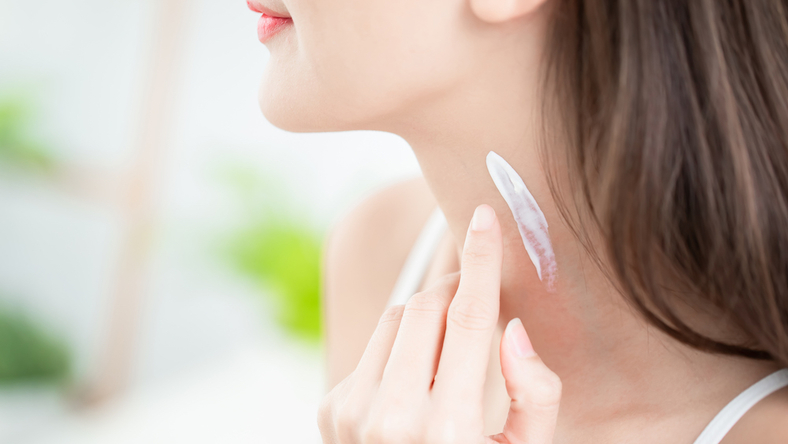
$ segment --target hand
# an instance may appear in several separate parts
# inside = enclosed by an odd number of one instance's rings
[[[483,204],[477,208],[466,238],[461,263],[461,272],[445,276],[432,288],[414,295],[405,306],[392,306],[384,313],[355,371],[339,384],[326,396],[319,411],[318,420],[324,444],[494,444],[547,444],[552,442],[561,394],[561,380],[546,367],[535,353],[519,319],[509,322],[500,345],[501,366],[511,404],[503,433],[487,437],[483,435],[483,392],[489,356],[489,347],[498,320],[500,281],[503,248],[500,226],[492,208]]]

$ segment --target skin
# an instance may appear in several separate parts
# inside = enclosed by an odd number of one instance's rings
[[[538,119],[542,97],[539,75],[551,4],[550,0],[274,0],[263,5],[292,16],[294,25],[265,43],[272,54],[260,90],[261,108],[268,121],[289,131],[383,130],[397,134],[409,142],[418,159],[430,193],[448,219],[453,245],[443,246],[442,257],[452,256],[458,264],[475,207],[488,203],[498,215],[502,242],[498,331],[513,318],[520,318],[540,359],[561,379],[563,389],[553,442],[660,442],[691,443],[717,411],[745,388],[776,369],[773,364],[694,351],[659,333],[632,310],[588,257],[557,212],[539,156]],[[546,215],[560,273],[555,295],[546,293],[524,249],[514,219],[486,172],[485,155],[493,149],[514,166]],[[329,320],[364,306],[373,318],[359,324],[367,339],[385,301],[363,302],[365,294],[385,294],[402,263],[389,258],[379,283],[369,277],[351,289],[349,276],[377,276],[367,272],[374,258],[372,250],[335,245],[333,259],[359,264],[356,269],[328,269]],[[762,418],[788,415],[788,391],[782,390],[763,401],[736,426],[725,442],[784,442],[788,434],[784,421],[757,421]],[[369,218],[366,224],[353,220],[355,236],[391,235],[398,227],[417,234],[420,224],[411,220],[382,222]],[[697,328],[723,338],[736,333],[731,327],[697,314],[693,319]],[[412,242],[391,247],[391,256],[404,257]],[[362,352],[347,352],[347,367],[354,367]],[[556,179],[560,188],[567,184],[560,167]],[[356,242],[334,234],[334,243]],[[425,217],[429,206],[414,198]],[[559,140],[549,150],[563,150]],[[323,421],[324,429],[333,423]]]
[[[510,322],[500,346],[502,370],[507,392],[512,400],[503,432],[490,437],[484,437],[483,401],[489,348],[498,320],[500,278],[503,248],[500,225],[491,206],[481,205],[475,212],[463,249],[461,272],[446,275],[430,288],[413,296],[407,305],[389,307],[381,318],[357,368],[326,397],[320,409],[319,422],[324,443],[480,443],[523,443],[544,444],[552,442],[561,394],[561,381],[536,355],[519,319]]]

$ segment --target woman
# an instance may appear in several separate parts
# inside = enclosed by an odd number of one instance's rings
[[[779,0],[251,0],[250,7],[262,13],[259,32],[271,55],[259,97],[263,113],[273,124],[290,131],[382,130],[398,134],[412,145],[425,179],[398,185],[371,197],[351,213],[332,233],[326,256],[326,319],[331,390],[319,412],[324,443],[439,442],[577,443],[581,442],[788,443],[788,390],[783,388],[788,357],[788,7]],[[527,253],[511,211],[490,178],[484,159],[494,150],[514,167],[546,216],[558,269],[554,292],[544,285]],[[406,304],[383,310],[411,247],[436,204],[449,224],[446,236],[426,228],[421,244],[440,238],[435,255],[413,253],[431,259],[423,281],[405,272],[399,282],[419,281],[419,292]]]

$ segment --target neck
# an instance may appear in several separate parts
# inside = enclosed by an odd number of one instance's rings
[[[695,408],[697,416],[708,419],[728,400],[773,369],[770,364],[694,351],[667,337],[643,320],[614,289],[588,256],[558,214],[539,156],[535,96],[525,89],[500,91],[498,85],[518,84],[500,79],[494,79],[445,102],[443,108],[433,109],[396,131],[409,142],[417,157],[426,180],[445,215],[457,246],[458,257],[470,219],[476,206],[483,203],[493,206],[499,216],[504,236],[504,257],[501,290],[501,326],[516,316],[522,320],[537,351],[547,365],[561,377],[564,385],[562,414],[587,425],[606,417],[620,418],[623,412],[649,415],[681,411],[677,406],[686,406],[685,414]],[[511,212],[486,171],[485,156],[491,150],[496,151],[517,170],[546,215],[559,269],[558,292],[549,294],[541,284],[526,252]]]

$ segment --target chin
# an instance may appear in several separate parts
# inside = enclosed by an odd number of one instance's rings
[[[314,115],[315,106],[305,102],[303,97],[292,89],[275,87],[269,79],[265,78],[259,90],[258,97],[259,105],[263,115],[271,124],[283,130],[293,132],[308,132],[327,131],[319,126],[319,117]]]
[[[265,119],[274,126],[285,131],[298,133],[315,132],[321,131],[316,126],[303,116],[294,113],[290,110],[286,109],[286,107],[271,101],[260,99],[260,108]]]
[[[327,132],[380,129],[380,121],[393,103],[385,97],[397,97],[397,94],[374,94],[358,87],[359,82],[344,82],[340,85],[322,82],[292,66],[283,67],[272,61],[265,71],[258,93],[259,106],[265,118],[273,125],[285,131],[300,133],[317,132]]]
[[[277,63],[270,63],[264,74],[258,93],[259,106],[265,118],[273,125],[285,131],[301,133],[341,131],[356,128],[348,124],[342,113],[331,104],[342,103],[327,96],[325,89],[312,79],[307,79],[297,74],[298,70],[290,69],[276,69]]]

